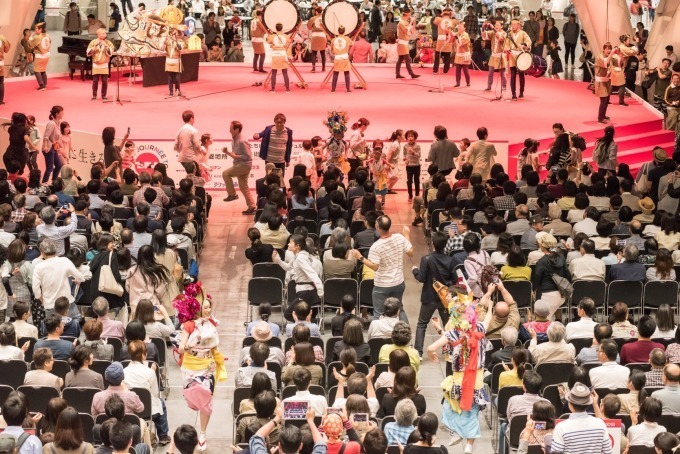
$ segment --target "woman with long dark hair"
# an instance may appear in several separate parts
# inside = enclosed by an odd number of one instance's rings
[[[60,147],[61,139],[61,133],[60,124],[64,114],[64,107],[55,104],[50,111],[48,123],[46,125],[43,140],[42,152],[45,159],[45,172],[43,175],[42,183],[47,183],[51,177],[53,179],[57,178],[63,164],[58,152]]]
[[[148,337],[166,338],[173,334],[175,330],[173,323],[163,305],[155,306],[149,299],[141,299],[138,303],[134,315],[134,319],[140,321],[144,326]]]
[[[177,279],[175,275],[181,266],[178,262],[177,253],[171,248],[167,247],[167,233],[162,229],[157,229],[152,232],[151,248],[153,248],[155,260],[160,265],[164,267],[167,273],[167,287],[161,298],[161,303],[171,318],[175,315],[175,311],[172,305],[172,301],[180,292]]]
[[[424,396],[418,393],[416,382],[416,374],[415,369],[409,365],[401,368],[396,372],[391,392],[384,395],[381,404],[380,409],[377,414],[378,418],[393,415],[397,402],[402,399],[408,399],[412,400],[416,407],[420,416],[426,411],[426,402]]]
[[[3,163],[10,173],[14,173],[23,174],[26,165],[28,160],[29,154],[27,147],[34,152],[38,151],[32,142],[30,136],[30,130],[27,118],[25,114],[16,112],[12,114],[11,122],[2,126],[8,126],[7,130],[9,135],[9,144],[3,157]]]
[[[421,415],[418,421],[417,430],[419,437],[417,442],[404,447],[403,452],[405,454],[448,454],[448,449],[444,446],[434,446],[439,425],[439,421],[437,417],[434,413],[428,412]]]
[[[128,134],[125,135],[119,146],[114,145],[115,137],[115,128],[111,127],[106,127],[102,132],[102,140],[104,144],[104,162],[105,168],[104,173],[106,177],[118,179],[118,171],[122,176],[123,162],[121,151],[124,147],[124,145],[128,138]]]
[[[130,268],[125,283],[126,290],[129,295],[129,302],[131,313],[134,314],[138,302],[143,299],[149,299],[155,305],[161,305],[164,295],[167,291],[166,284],[170,277],[169,276],[166,268],[162,265],[156,262],[153,248],[149,245],[144,245],[139,250],[137,263]]]
[[[618,147],[614,140],[615,132],[615,127],[610,125],[605,127],[603,136],[597,139],[594,152],[593,153],[593,161],[598,165],[598,173],[604,176],[608,172],[615,173],[617,164]]]
[[[251,246],[245,250],[245,255],[252,264],[271,262],[272,253],[275,251],[272,245],[262,243],[260,231],[255,226],[248,229],[247,235],[251,242]]]
[[[84,437],[83,426],[77,410],[72,407],[66,407],[59,415],[54,432],[54,441],[45,445],[43,449],[44,452],[58,454],[76,453],[85,454],[94,454],[94,447],[89,443],[84,441]]]
[[[119,268],[118,254],[114,250],[114,238],[110,233],[102,232],[97,242],[96,247],[99,252],[93,257],[89,264],[92,277],[90,281],[88,301],[92,301],[99,296],[106,298],[109,303],[110,310],[116,312],[116,319],[126,325],[128,320],[128,311],[121,295],[112,294],[99,291],[99,283],[101,270],[104,265],[109,265],[116,281],[122,288],[123,280]]]
[[[284,385],[292,384],[295,371],[299,368],[307,369],[312,375],[311,383],[317,385],[321,385],[321,381],[323,377],[323,372],[321,366],[315,364],[315,357],[312,344],[307,342],[301,342],[294,345],[291,358],[292,361],[290,365],[285,366],[282,370],[281,380],[283,381]]]
[[[311,194],[310,187],[310,183],[305,180],[299,182],[296,194],[291,198],[291,208],[296,209],[314,209],[315,205],[314,197]]]
[[[552,176],[552,169],[556,166],[560,168],[566,168],[571,154],[571,145],[568,133],[559,134],[550,148],[550,154],[546,166]]]

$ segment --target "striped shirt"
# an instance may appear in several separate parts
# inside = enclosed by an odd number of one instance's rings
[[[572,413],[570,418],[557,424],[554,430],[551,448],[552,454],[612,454],[612,448],[607,429],[604,421],[600,419],[583,412],[584,413]]]
[[[272,128],[270,138],[267,155],[267,162],[278,163],[285,163],[285,158],[286,146],[288,139],[288,132],[284,127],[282,131],[278,131],[276,128]]]

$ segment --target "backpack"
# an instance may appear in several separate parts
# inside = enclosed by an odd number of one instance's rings
[[[481,266],[481,270],[479,273],[479,277],[478,281],[483,292],[486,293],[488,290],[488,286],[493,283],[497,283],[500,279],[500,274],[498,270],[494,265],[490,264],[483,264],[473,258],[469,258],[467,259]]]
[[[29,433],[23,432],[18,438],[8,434],[4,433],[0,434],[0,454],[17,454],[23,445],[30,435]]]
[[[608,155],[607,151],[608,151],[605,147],[605,143],[602,141],[598,141],[593,151],[592,158],[597,164],[603,164],[607,159]]]

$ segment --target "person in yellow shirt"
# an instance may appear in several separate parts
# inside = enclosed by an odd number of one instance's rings
[[[500,271],[502,280],[518,281],[519,280],[531,280],[531,268],[525,265],[527,264],[526,258],[522,252],[520,246],[514,245],[508,253],[507,260],[507,265],[502,266]]]
[[[500,374],[498,388],[499,390],[507,386],[523,386],[523,378],[525,370],[525,365],[528,360],[528,351],[522,347],[515,347],[512,352],[511,363],[511,367],[504,362],[502,364],[505,371]]]

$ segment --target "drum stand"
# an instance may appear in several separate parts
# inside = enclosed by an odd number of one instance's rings
[[[367,84],[365,80],[353,64],[350,63],[350,67],[353,73],[358,80],[361,88],[365,90],[367,89]],[[332,68],[327,74],[321,84],[321,89],[324,89],[327,85],[334,72]]]
[[[308,88],[308,84],[305,81],[300,73],[295,66],[293,62],[289,61],[289,67],[299,80],[300,81],[296,84],[299,88],[304,89]],[[270,90],[269,83],[271,79],[272,73],[271,68],[267,76],[262,84],[265,90]]]

